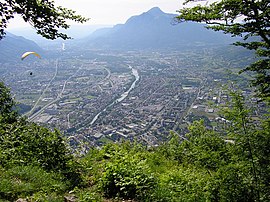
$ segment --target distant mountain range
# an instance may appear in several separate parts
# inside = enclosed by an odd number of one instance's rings
[[[62,43],[66,41],[59,38],[55,40],[49,40],[45,38],[40,35],[36,34],[36,30],[31,27],[26,27],[22,28],[14,28],[8,31],[16,35],[23,36],[27,39],[29,39],[35,42],[41,47],[45,49],[50,48],[61,47]],[[69,29],[65,30],[66,29],[61,29],[60,31],[67,34],[69,36],[75,40],[77,40],[81,38],[85,38],[98,29],[108,27],[113,27],[110,25],[71,25]]]
[[[170,48],[177,49],[186,48],[187,46],[216,45],[230,44],[234,41],[231,37],[222,33],[206,29],[204,24],[190,22],[176,23],[175,18],[178,15],[165,13],[157,7],[155,7],[140,15],[129,18],[126,23],[117,25],[112,28],[106,28],[97,30],[89,36],[81,40],[81,45],[94,48],[115,49],[121,49],[125,50],[134,49],[163,49]]]
[[[23,37],[14,35],[10,33],[7,33],[5,37],[0,41],[0,63],[11,62],[16,62],[20,61],[21,56],[24,52],[29,51],[35,51],[41,54],[43,53],[43,50],[34,42]]]
[[[85,34],[88,30],[89,35],[87,37],[80,39],[76,39],[69,41],[65,41],[67,49],[72,48],[73,50],[82,49],[120,50],[183,50],[189,48],[198,48],[202,46],[207,46],[228,45],[235,41],[235,39],[222,33],[206,29],[204,24],[190,22],[176,23],[175,18],[178,15],[165,13],[156,6],[143,14],[129,18],[125,24],[119,24],[112,27],[101,28],[93,32],[94,26],[92,30],[87,26],[84,28],[80,27],[77,31]],[[34,42],[23,37],[20,37],[10,33],[7,33],[6,37],[0,41],[0,62],[17,61],[23,52],[28,51],[36,51],[41,53],[43,50]],[[63,41],[59,40],[54,45],[50,47],[50,50],[60,50],[62,46]],[[51,44],[42,39],[40,42],[41,47],[47,49]],[[32,33],[26,30],[27,36],[34,40],[35,36],[30,34]],[[23,31],[17,31],[16,34],[23,34]],[[73,32],[76,33],[75,27]]]

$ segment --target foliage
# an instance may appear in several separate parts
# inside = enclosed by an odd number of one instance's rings
[[[186,138],[181,142],[180,139],[175,133],[172,137],[171,140],[166,143],[161,147],[164,155],[168,156],[166,157],[178,161],[178,163],[189,165],[192,164],[199,167],[208,169],[215,170],[221,166],[227,164],[231,156],[229,152],[230,145],[226,144],[223,137],[219,134],[212,130],[206,129],[202,120],[200,121],[196,121],[189,127],[190,133],[186,134],[187,140]]]
[[[5,32],[4,30],[7,28],[9,20],[13,18],[15,14],[19,14],[25,22],[29,22],[37,31],[37,33],[48,39],[55,39],[59,37],[65,39],[70,38],[66,34],[58,32],[61,27],[65,29],[70,28],[66,21],[68,20],[72,20],[76,22],[82,23],[89,20],[79,15],[77,15],[75,11],[59,6],[55,6],[54,1],[50,0],[22,0],[24,1],[18,0],[5,0],[0,2],[0,13],[1,17],[0,30],[0,40],[4,36]]]
[[[210,201],[213,199],[211,194],[212,188],[211,183],[213,183],[213,180],[211,176],[207,171],[203,169],[199,169],[195,167],[186,167],[181,165],[174,169],[169,169],[164,173],[160,177],[159,184],[153,195],[152,201]]]
[[[105,195],[109,197],[114,197],[119,196],[128,199],[141,198],[146,197],[155,186],[155,179],[150,170],[147,164],[145,159],[143,159],[139,152],[135,153],[130,151],[126,151],[125,148],[119,148],[115,147],[117,148],[112,150],[106,154],[110,156],[110,161],[106,163],[103,175],[101,181],[101,187]]]
[[[102,198],[102,197],[99,193],[94,190],[89,189],[91,190],[85,189],[87,190],[81,189],[77,189],[79,188],[75,189],[75,192],[77,197],[80,202],[85,202],[92,201],[94,202],[103,201]]]
[[[252,200],[258,200],[266,201],[270,199],[269,193],[267,193],[270,188],[269,183],[266,183],[266,180],[270,179],[269,170],[270,154],[269,156],[270,135],[269,118],[261,119],[254,119],[252,116],[252,110],[247,108],[245,104],[245,99],[240,93],[236,91],[231,93],[233,101],[229,110],[225,110],[224,114],[225,118],[231,122],[230,126],[226,129],[228,137],[233,138],[235,143],[231,150],[233,154],[233,164],[244,165],[246,172],[250,177],[249,181],[250,185],[250,191],[252,196]]]
[[[208,5],[199,5],[189,8],[184,8],[179,10],[179,15],[177,18],[179,22],[186,21],[206,22],[209,25],[206,27],[217,31],[221,31],[232,34],[232,36],[241,36],[244,41],[237,42],[235,45],[243,47],[250,50],[255,50],[260,59],[243,70],[244,71],[251,71],[256,73],[256,79],[253,80],[253,85],[257,87],[259,94],[262,98],[269,99],[270,95],[270,76],[269,72],[270,66],[270,7],[268,0],[223,0],[221,1],[212,3]],[[195,2],[197,0],[186,0],[186,3]]]
[[[1,141],[0,148],[3,151],[1,161],[1,165],[14,164],[29,164],[30,162],[34,162],[48,170],[56,169],[54,170],[62,169],[70,158],[67,154],[67,151],[64,143],[58,132],[59,131],[51,132],[45,128],[33,124],[21,122],[16,122],[18,123],[1,125],[0,128],[0,143]]]
[[[18,113],[14,110],[16,102],[15,104],[15,102],[11,96],[10,91],[4,84],[3,82],[0,82],[0,124],[3,123],[12,123],[16,121],[18,117]]]
[[[56,173],[48,173],[43,169],[39,167],[31,166],[15,166],[6,170],[1,167],[0,180],[0,198],[4,198],[13,201],[20,197],[26,197],[38,191],[42,191],[46,193],[57,192],[59,193],[64,191],[66,189],[66,185],[63,180],[62,176]]]
[[[203,121],[195,121],[189,128],[189,133],[182,137],[172,131],[170,140],[162,145],[157,147],[148,148],[137,143],[126,142],[109,144],[99,149],[95,148],[91,149],[86,156],[80,159],[76,159],[71,155],[63,137],[57,130],[52,131],[33,123],[29,123],[18,116],[12,121],[1,121],[0,129],[0,200],[15,201],[20,197],[35,201],[63,201],[64,196],[69,195],[69,191],[73,189],[71,193],[80,201],[106,201],[105,197],[117,201],[128,199],[139,201],[270,201],[270,152],[269,148],[270,142],[270,121],[267,116],[263,119],[253,119],[251,110],[246,107],[244,97],[238,91],[231,91],[232,102],[223,109],[223,116],[227,121],[226,129],[221,133],[205,127]],[[14,103],[7,88],[3,87],[2,95],[7,100],[6,105],[8,110],[2,114],[3,120],[12,114]]]
[[[269,188],[270,190],[269,181],[269,151],[270,139],[269,120],[266,115],[266,119],[253,119],[251,109],[247,109],[244,97],[238,91],[232,91],[231,94],[232,101],[223,112],[223,114],[227,121],[227,125],[225,131],[218,133],[212,130],[206,129],[202,121],[193,123],[189,128],[190,132],[185,137],[180,139],[178,135],[174,134],[171,140],[160,147],[158,152],[168,158],[178,162],[177,168],[181,170],[182,167],[193,172],[187,176],[193,175],[197,175],[203,185],[202,188],[197,187],[195,180],[191,180],[185,185],[179,190],[174,193],[173,188],[166,189],[170,184],[167,178],[162,177],[158,187],[160,190],[156,196],[163,198],[175,197],[184,201],[191,199],[198,190],[203,189],[203,191],[200,195],[206,198],[201,199],[195,198],[193,200],[206,201],[204,200],[225,201],[270,201]],[[174,180],[173,185],[178,187],[178,183],[183,183],[189,178],[185,175],[180,181]],[[185,189],[192,189],[191,185],[198,188],[194,191],[189,193],[185,199]],[[171,171],[171,174],[167,173],[161,176],[175,175],[180,176],[176,173]],[[198,170],[190,170],[195,167]],[[203,171],[205,174],[200,175]],[[171,200],[176,202],[176,199]]]
[[[139,179],[148,179],[147,176],[154,176],[154,184],[142,195],[145,197],[138,197],[138,192],[136,192],[136,199],[140,201],[242,201],[267,201],[269,198],[266,171],[262,172],[266,175],[259,177],[265,181],[259,183],[260,187],[254,187],[254,176],[252,170],[252,165],[249,159],[236,152],[241,146],[226,142],[224,137],[213,131],[207,129],[203,126],[203,122],[195,122],[190,128],[190,132],[187,139],[180,139],[177,135],[173,134],[171,140],[160,147],[147,149],[139,145],[127,143],[107,145],[99,151],[93,150],[85,157],[84,161],[89,162],[86,167],[91,166],[91,173],[96,176],[96,180],[99,184],[98,178],[101,178],[101,191],[108,197],[114,197],[131,198],[135,195],[127,195],[128,192],[123,192],[134,188],[133,185]],[[260,200],[256,195],[256,189],[260,189]],[[148,175],[144,177],[145,169]],[[143,171],[139,168],[143,165]],[[98,167],[98,172],[94,167]]]
[[[47,202],[63,202],[63,197],[58,191],[58,193],[56,192],[48,193],[41,191],[37,192],[35,192],[31,197],[27,197],[27,200],[30,201]]]
[[[216,198],[221,201],[260,201],[260,199],[256,200],[256,196],[253,191],[252,180],[253,176],[249,173],[249,169],[248,165],[244,162],[238,162],[236,163],[231,163],[220,168],[216,174],[216,181],[218,182],[216,190],[217,188],[218,193]]]
[[[1,155],[0,161],[3,166],[7,167],[11,167],[15,165],[33,165],[40,166],[48,171],[52,171],[61,172],[68,180],[72,181],[72,186],[76,186],[80,182],[81,176],[80,178],[79,167],[71,156],[63,139],[58,131],[51,132],[46,128],[37,125],[33,123],[28,123],[24,121],[19,121],[12,124],[6,124],[0,125],[0,147]]]
[[[71,155],[63,137],[57,130],[53,131],[33,123],[29,123],[25,119],[21,118],[15,110],[15,103],[11,96],[9,89],[2,83],[0,83],[0,99],[1,103],[0,110],[0,170],[0,199],[11,200],[16,200],[16,197],[26,197],[39,193],[39,195],[44,192],[44,197],[58,199],[50,194],[61,192],[74,187],[80,184],[82,180],[81,173],[81,168],[72,155]]]
[[[169,141],[158,147],[148,149],[137,144],[126,143],[118,144],[111,144],[104,147],[100,150],[91,150],[84,159],[84,166],[91,167],[88,180],[94,180],[91,184],[99,184],[102,193],[109,197],[134,198],[140,201],[270,201],[269,188],[269,175],[269,163],[270,123],[268,119],[252,119],[250,110],[246,108],[243,96],[237,92],[232,92],[232,102],[226,109],[223,114],[227,121],[227,125],[226,130],[221,133],[205,128],[203,121],[196,121],[189,128],[189,133],[184,137],[180,137],[173,132]],[[146,184],[148,188],[143,194],[140,194],[141,190],[137,190],[134,185],[144,181],[142,179],[148,179],[154,176],[153,180]]]

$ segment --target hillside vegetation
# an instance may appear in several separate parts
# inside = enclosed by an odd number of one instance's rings
[[[126,142],[109,144],[100,149],[92,148],[84,157],[74,157],[65,143],[65,139],[57,130],[52,131],[24,120],[14,111],[15,102],[11,98],[9,90],[1,82],[0,87],[0,183],[0,201],[14,201],[21,199],[28,201],[118,201],[126,200],[137,201],[270,201],[270,157],[269,153],[270,137],[270,122],[267,118],[254,120],[249,117],[250,111],[245,108],[243,97],[237,93],[233,93],[231,106],[224,113],[228,123],[223,131],[219,132],[207,129],[201,121],[194,122],[189,128],[189,132],[184,139],[173,133],[169,141],[155,148],[149,148],[137,143]]]

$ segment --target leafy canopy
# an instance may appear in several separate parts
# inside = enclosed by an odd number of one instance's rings
[[[29,22],[37,31],[37,33],[48,39],[54,39],[58,38],[69,39],[70,37],[63,33],[60,33],[59,30],[61,28],[67,29],[69,26],[66,21],[68,20],[72,20],[76,22],[82,23],[87,21],[88,19],[76,14],[76,12],[72,10],[59,6],[55,6],[54,1],[52,0],[5,0],[0,2],[0,39],[2,39],[5,34],[5,30],[7,27],[10,19],[14,18],[14,14],[19,14],[25,22]]]
[[[270,4],[269,0],[222,0],[209,4],[205,3],[205,5],[198,5],[191,8],[184,8],[179,10],[179,15],[177,18],[178,22],[189,21],[204,22],[208,24],[207,28],[217,31],[222,31],[227,34],[228,33],[233,35],[231,36],[239,36],[243,38],[243,41],[235,43],[235,45],[243,47],[250,50],[255,50],[260,59],[242,71],[252,71],[256,73],[256,77],[251,83],[258,88],[258,94],[260,97],[269,99],[270,95],[270,29],[269,31],[270,23]],[[184,3],[196,2],[198,0],[188,0]]]
[[[18,113],[14,110],[16,104],[12,97],[11,98],[10,90],[5,86],[3,82],[0,82],[0,124],[3,123],[12,123],[16,121],[18,117]]]

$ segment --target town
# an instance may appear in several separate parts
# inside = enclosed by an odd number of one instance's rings
[[[208,48],[204,50],[194,50],[162,52],[106,52],[80,52],[74,55],[72,51],[66,52],[57,58],[25,61],[16,64],[7,71],[2,72],[4,80],[11,88],[17,101],[22,103],[23,114],[29,120],[48,127],[52,129],[57,128],[66,136],[72,145],[77,145],[83,142],[96,146],[102,145],[109,142],[116,142],[124,139],[141,142],[151,146],[155,146],[168,139],[172,130],[184,138],[188,125],[195,120],[203,119],[207,127],[216,128],[223,125],[224,118],[220,117],[218,107],[228,102],[228,90],[226,86],[232,88],[234,80],[243,80],[241,88],[248,85],[244,75],[238,75],[238,71],[244,64],[244,60],[231,60],[227,62],[225,58],[214,56],[215,49]],[[246,90],[247,96],[253,92]]]

